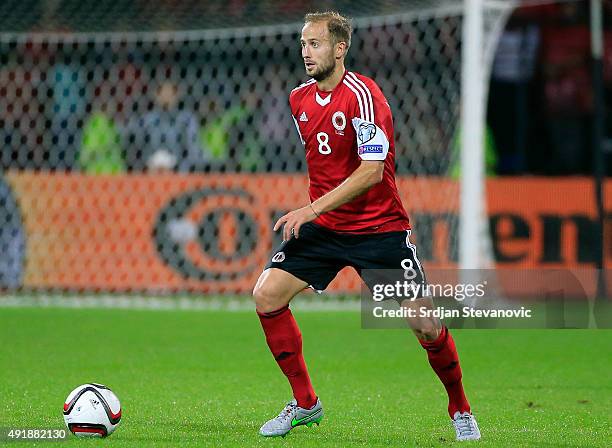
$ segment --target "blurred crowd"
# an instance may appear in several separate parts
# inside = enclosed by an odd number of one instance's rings
[[[296,2],[281,0],[82,0],[3,0],[0,5],[0,29],[6,32],[57,31],[85,32],[132,31],[165,31],[199,29],[214,29],[298,22],[303,18],[305,11],[320,10],[336,10],[349,12],[354,17],[375,14],[392,14],[404,11],[408,8],[415,8],[460,0],[377,0],[303,0]]]
[[[3,145],[0,162],[1,169],[68,170],[96,174],[168,170],[182,172],[297,172],[305,170],[302,148],[291,121],[287,98],[289,91],[305,79],[295,34],[222,39],[150,40],[82,40],[74,42],[0,41],[0,141]],[[500,38],[491,70],[486,141],[487,175],[557,175],[592,173],[593,147],[591,132],[593,112],[588,1],[576,1],[543,6],[522,7],[514,12]],[[458,18],[427,19],[400,25],[356,30],[349,61],[350,68],[373,77],[386,95],[394,112],[398,157],[398,174],[458,175],[458,124],[458,100],[461,26]],[[606,16],[604,76],[606,103],[612,112],[612,0],[604,0]],[[256,2],[209,2],[207,7],[244,19]],[[606,121],[607,172],[611,175],[612,119]],[[56,6],[37,15],[51,24],[62,2],[46,2]],[[382,14],[398,7],[397,2],[381,1],[376,4]],[[288,17],[300,12],[281,2]],[[347,2],[329,1],[329,7],[341,7]],[[168,8],[176,2],[159,0]]]
[[[29,43],[4,55],[4,65],[0,70],[0,97],[7,107],[0,109],[0,139],[3,143],[1,166],[5,169],[77,170],[89,173],[119,173],[128,171],[169,170],[184,172],[207,171],[278,171],[284,167],[273,158],[283,149],[287,155],[294,153],[290,131],[295,132],[285,122],[290,119],[286,94],[298,79],[281,74],[283,69],[273,64],[262,66],[263,72],[255,71],[250,80],[245,79],[238,68],[246,63],[246,53],[231,62],[232,51],[243,52],[237,46],[232,49],[198,45],[192,48],[188,41],[175,44],[164,42],[144,44],[104,42],[100,44],[53,45]],[[300,170],[302,166],[293,166],[290,170]]]
[[[592,79],[590,15],[588,1],[578,1],[519,8],[511,17],[500,39],[492,69],[489,94],[488,122],[494,138],[497,155],[497,173],[502,175],[535,174],[553,175],[588,174],[593,172],[593,144],[592,133],[594,94]],[[612,77],[612,1],[604,0],[605,21],[604,92],[607,109],[605,150],[608,175],[612,175]]]
[[[126,38],[121,32],[235,28],[258,25],[298,22],[306,9],[339,9],[355,16],[392,14],[406,8],[405,0],[250,1],[142,0],[7,0],[0,3],[0,202],[0,292],[21,285],[25,247],[25,234],[18,204],[3,174],[9,170],[63,171],[96,175],[150,172],[304,172],[304,151],[291,120],[288,99],[289,90],[305,80],[297,31],[272,31],[228,37],[229,32],[197,33],[180,38],[173,34]],[[485,145],[487,175],[585,175],[594,172],[592,128],[594,109],[588,0],[519,8],[513,13],[501,35],[491,69]],[[459,114],[461,17],[454,14],[416,15],[393,24],[376,24],[356,29],[348,62],[349,68],[374,78],[385,94],[394,113],[397,173],[403,175],[459,176]],[[607,176],[612,176],[612,0],[603,0],[605,17],[604,100],[607,108],[604,146]],[[433,0],[413,0],[409,7],[441,3]],[[89,32],[106,32],[102,37]]]

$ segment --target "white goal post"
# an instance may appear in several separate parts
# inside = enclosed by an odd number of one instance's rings
[[[459,267],[464,270],[471,269],[482,269],[492,262],[488,233],[488,224],[485,206],[486,202],[483,135],[486,127],[486,104],[488,79],[495,49],[501,32],[509,15],[517,5],[517,1],[464,0],[464,17],[462,59],[461,106],[461,166],[460,201]],[[488,38],[485,39],[485,14],[495,12],[496,19],[492,24]]]

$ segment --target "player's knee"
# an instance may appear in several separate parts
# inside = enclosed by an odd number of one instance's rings
[[[436,340],[440,334],[441,330],[441,326],[433,321],[428,321],[417,328],[413,328],[413,331],[417,338],[422,341],[431,342]]]
[[[258,284],[254,289],[252,294],[256,307],[257,311],[264,313],[268,313],[276,310],[284,306],[283,302],[282,297],[271,288],[262,283],[262,285]]]

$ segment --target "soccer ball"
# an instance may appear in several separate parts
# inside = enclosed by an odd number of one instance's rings
[[[116,395],[107,387],[103,385],[95,383],[90,383],[79,386],[69,394],[64,403],[63,409],[64,419],[67,427],[73,434],[79,437],[106,437],[113,433],[119,424],[121,417],[121,407],[120,402]]]

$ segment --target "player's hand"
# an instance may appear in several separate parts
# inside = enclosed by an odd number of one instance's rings
[[[292,235],[296,238],[299,238],[299,231],[302,225],[315,219],[317,216],[311,206],[309,205],[290,212],[281,217],[274,226],[273,230],[276,231],[284,225],[283,230],[283,241],[288,241]]]

